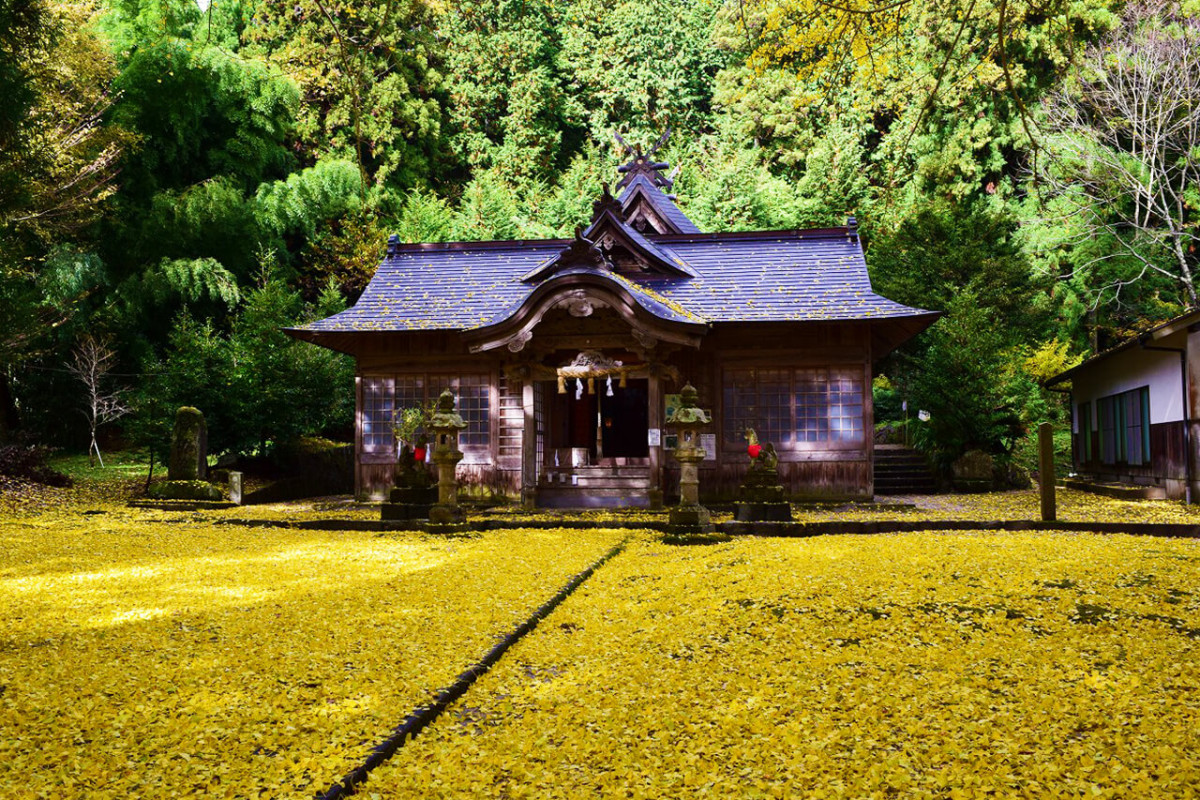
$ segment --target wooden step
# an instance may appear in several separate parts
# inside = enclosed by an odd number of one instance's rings
[[[536,502],[539,507],[554,508],[592,508],[649,507],[648,491],[645,489],[605,488],[566,486],[552,486],[547,485],[538,487]]]
[[[617,476],[642,476],[647,477],[651,474],[649,466],[635,465],[605,466],[590,465],[581,467],[549,466],[545,467],[543,473],[547,475],[556,474],[598,476],[596,475]]]

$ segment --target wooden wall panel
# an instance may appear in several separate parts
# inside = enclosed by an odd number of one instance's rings
[[[374,501],[384,500],[392,484],[392,475],[394,468],[394,464],[368,464],[360,463],[358,469],[358,495]]]
[[[806,366],[862,365],[864,380],[864,441],[834,450],[821,443],[782,452],[780,470],[786,489],[795,497],[859,497],[869,495],[872,486],[870,418],[870,330],[866,324],[795,323],[759,326],[716,325],[705,338],[701,349],[663,344],[660,357],[679,371],[680,381],[664,381],[662,392],[676,395],[686,381],[698,388],[701,406],[715,415],[710,432],[718,436],[718,462],[704,462],[700,475],[702,496],[732,498],[748,464],[744,447],[724,444],[721,428],[723,416],[721,382],[724,368],[745,366],[790,368]],[[520,384],[508,385],[500,368],[508,353],[469,354],[457,335],[438,333],[363,335],[357,346],[360,375],[396,375],[408,372],[465,373],[491,372],[493,379],[493,428],[490,448],[472,448],[459,470],[465,484],[516,495],[520,482],[524,420],[523,399]],[[391,466],[371,457],[359,457],[358,482],[360,494],[381,495],[390,485]],[[662,485],[668,495],[677,494],[678,468],[666,453]],[[534,419],[544,428],[541,389],[535,397]]]
[[[497,444],[496,451],[498,463],[511,469],[520,469],[520,461],[522,450],[522,437],[524,425],[521,383],[517,381],[509,381],[502,373],[498,375],[498,400],[496,413],[497,421]]]

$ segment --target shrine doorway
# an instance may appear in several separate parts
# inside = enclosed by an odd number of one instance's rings
[[[649,456],[648,432],[649,428],[649,394],[648,379],[630,378],[622,388],[614,381],[596,381],[596,391],[587,392],[586,382],[568,379],[565,392],[554,391],[554,383],[545,384],[549,399],[547,411],[545,452],[551,465],[556,467],[627,464],[644,464]],[[581,458],[582,452],[586,452],[586,465]]]

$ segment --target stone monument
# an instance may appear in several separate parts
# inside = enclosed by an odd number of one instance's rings
[[[748,444],[747,451],[750,458],[750,466],[739,490],[739,498],[735,508],[735,520],[741,522],[769,521],[788,522],[792,520],[790,503],[786,500],[785,493],[778,474],[778,456],[772,443],[760,444],[754,428],[747,428],[745,434]]]
[[[168,480],[151,485],[147,493],[149,497],[161,500],[210,501],[222,501],[222,494],[219,488],[207,482],[207,431],[203,414],[198,408],[184,406],[177,410],[172,435],[168,465]]]
[[[669,529],[664,541],[679,544],[707,543],[729,540],[729,535],[716,531],[708,510],[699,503],[699,465],[706,455],[700,445],[699,430],[712,422],[710,416],[697,406],[698,394],[694,387],[687,383],[681,390],[680,403],[665,420],[665,424],[672,426],[678,431],[678,445],[673,455],[680,464],[680,504],[669,511]]]
[[[207,431],[204,416],[198,408],[184,406],[177,409],[173,430],[168,465],[168,480],[175,481],[202,480],[206,478],[207,466]]]

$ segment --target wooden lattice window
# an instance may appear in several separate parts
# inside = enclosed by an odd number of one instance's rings
[[[859,368],[801,368],[797,369],[735,369],[726,371],[724,391],[724,433],[726,444],[740,444],[745,427],[753,427],[761,439],[787,449],[811,443],[847,444],[862,442],[864,433],[863,380]]]
[[[796,371],[796,401],[797,407],[796,434],[798,442],[818,442],[828,440],[830,431],[830,410],[827,403],[828,391],[828,382],[827,369],[804,369]]]
[[[379,453],[393,452],[395,448],[392,428],[393,414],[395,407],[395,382],[392,378],[378,377],[363,377],[362,382],[362,446],[364,452]]]
[[[364,452],[381,453],[394,453],[396,446],[392,433],[393,415],[398,408],[425,407],[435,402],[441,391],[448,388],[454,393],[458,412],[468,427],[460,433],[459,445],[487,447],[491,441],[491,382],[488,374],[448,375],[407,374],[394,377],[363,377],[362,439]]]
[[[864,388],[861,370],[845,369],[831,369],[829,373],[828,390],[828,397],[830,440],[837,442],[862,442],[864,433],[863,426],[864,421],[863,392]]]
[[[426,404],[424,377],[398,376],[395,380],[395,409],[400,410],[411,408],[424,408]]]
[[[460,432],[459,444],[463,446],[488,446],[491,440],[491,385],[490,376],[486,374],[446,375],[429,374],[427,378],[427,389],[429,400],[433,403],[444,389],[450,389],[456,398],[456,410],[468,427]]]
[[[785,370],[745,370],[727,370],[723,394],[725,440],[728,444],[736,445],[742,442],[745,429],[753,427],[761,440],[776,443],[789,443],[793,440],[792,411],[789,376]]]

